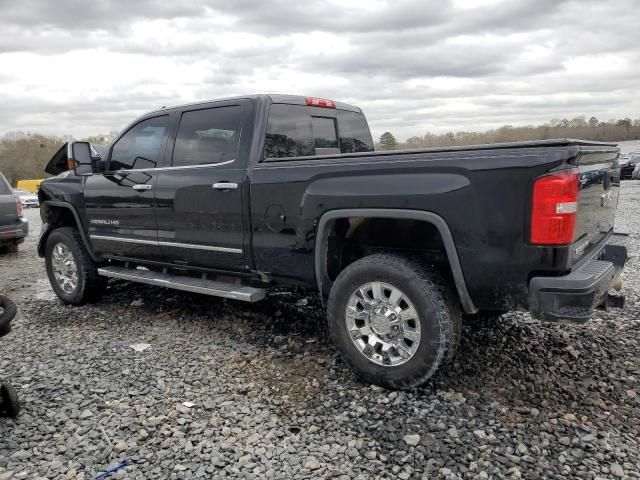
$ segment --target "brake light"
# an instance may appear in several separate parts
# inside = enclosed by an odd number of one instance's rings
[[[20,198],[16,198],[17,215],[20,216],[22,216],[23,212],[23,207],[19,199]]]
[[[577,170],[569,170],[550,174],[539,178],[534,182],[531,222],[531,244],[569,244],[573,242],[575,231],[579,190],[579,178]]]
[[[335,102],[329,100],[313,97],[306,97],[306,101],[308,106],[312,106],[335,109],[336,107]]]

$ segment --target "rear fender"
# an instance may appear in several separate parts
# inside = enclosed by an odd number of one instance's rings
[[[455,244],[447,224],[444,219],[435,213],[415,210],[385,209],[368,208],[364,209],[355,209],[333,210],[326,213],[320,218],[316,237],[315,254],[315,270],[318,287],[322,297],[327,294],[332,283],[327,274],[327,254],[328,238],[331,222],[340,218],[358,217],[363,218],[387,218],[420,220],[430,223],[436,227],[440,234],[447,254],[451,271],[459,298],[464,311],[469,314],[476,313],[478,310],[469,294]]]

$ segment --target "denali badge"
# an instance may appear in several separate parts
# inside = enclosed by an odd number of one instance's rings
[[[119,225],[119,220],[103,219],[91,219],[90,223],[96,225],[117,226]]]

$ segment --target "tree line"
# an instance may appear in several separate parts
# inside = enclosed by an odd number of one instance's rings
[[[629,118],[615,119],[604,122],[592,117],[587,120],[583,115],[572,119],[554,119],[547,123],[537,126],[532,125],[519,127],[508,125],[495,129],[482,132],[475,132],[463,131],[438,134],[428,132],[421,136],[413,136],[400,143],[390,131],[382,134],[377,145],[381,150],[408,149],[486,144],[506,142],[541,140],[557,138],[576,138],[595,141],[615,142],[640,139],[640,119],[633,120]]]
[[[16,186],[18,180],[27,179],[41,179],[50,176],[43,171],[46,165],[55,152],[66,142],[76,140],[70,136],[48,136],[35,133],[13,132],[7,134],[0,138],[0,172],[5,176],[12,186]],[[116,136],[116,131],[108,134],[92,136],[82,139],[97,144],[107,143]]]

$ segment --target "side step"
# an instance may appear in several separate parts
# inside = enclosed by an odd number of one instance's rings
[[[116,278],[146,284],[214,296],[250,302],[256,302],[263,299],[266,295],[265,289],[251,287],[217,281],[172,275],[158,272],[113,266],[109,266],[98,269],[98,274],[107,277]]]

